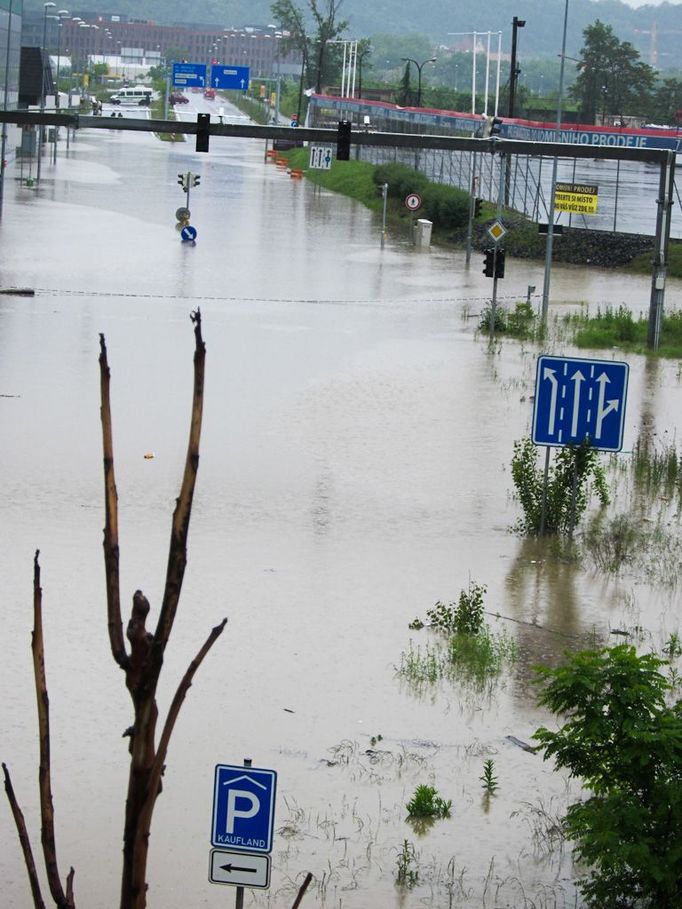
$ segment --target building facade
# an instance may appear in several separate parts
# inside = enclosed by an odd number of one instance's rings
[[[125,56],[126,49],[134,49],[136,57],[184,59],[188,62],[248,66],[253,77],[272,77],[278,75],[299,76],[302,63],[301,54],[283,50],[287,35],[273,27],[247,26],[240,28],[185,24],[168,26],[122,16],[85,14],[64,16],[35,14],[25,16],[22,41],[25,46],[42,46],[44,33],[46,47],[54,55],[59,47],[64,56],[71,58],[77,70],[91,56]]]

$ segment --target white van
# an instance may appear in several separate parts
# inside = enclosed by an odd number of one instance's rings
[[[153,98],[154,94],[153,89],[147,86],[139,85],[119,89],[109,98],[109,102],[114,105],[130,105],[149,106]]]

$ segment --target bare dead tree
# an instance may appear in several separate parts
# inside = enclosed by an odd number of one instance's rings
[[[125,815],[120,909],[144,909],[146,905],[146,871],[151,823],[156,800],[161,791],[161,782],[170,740],[181,707],[198,668],[226,625],[226,618],[213,629],[180,680],[157,741],[156,733],[158,717],[156,694],[164,656],[177,611],[187,559],[187,540],[198,466],[204,395],[205,347],[201,332],[200,310],[191,315],[195,338],[193,395],[188,446],[182,483],[173,516],[164,593],[155,632],[148,631],[145,624],[151,606],[140,590],[133,595],[131,616],[126,631],[129,648],[124,639],[121,614],[119,572],[118,499],[115,479],[110,394],[110,373],[104,336],[100,335],[100,373],[105,499],[104,557],[105,563],[108,632],[113,659],[123,671],[133,705],[133,724],[123,735],[129,737],[130,766]],[[43,855],[51,895],[58,909],[75,909],[73,886],[74,870],[70,870],[64,889],[58,873],[51,788],[49,713],[42,629],[42,595],[37,552],[34,561],[34,613],[33,652],[40,744],[40,765],[39,778]],[[5,787],[18,831],[36,909],[45,909],[24,819],[17,802],[7,767],[3,764]]]

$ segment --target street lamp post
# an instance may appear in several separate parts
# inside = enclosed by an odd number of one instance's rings
[[[59,82],[61,47],[61,41],[62,19],[69,16],[69,11],[65,9],[60,9],[57,14],[58,19],[57,26],[57,57],[56,80],[56,87],[55,106],[58,110],[60,106],[59,89]]]
[[[55,99],[55,108],[58,113],[60,107],[59,84],[61,44],[62,19],[69,16],[69,11],[65,9],[60,9],[57,14],[57,53],[56,76]],[[57,147],[59,136],[59,128],[57,125],[54,130],[54,145],[53,160],[56,165],[57,158]]]
[[[8,15],[8,26],[5,63],[3,101],[3,112],[7,113],[8,107],[8,98],[12,25],[13,0],[10,0]],[[7,139],[7,123],[3,122],[2,127],[2,135],[0,153],[0,218],[2,215],[2,208],[4,193],[5,159]]]
[[[45,105],[45,64],[44,57],[46,50],[46,33],[48,13],[48,9],[55,8],[57,3],[48,0],[44,5],[43,25],[41,51],[41,84],[40,107],[40,113],[44,115]],[[36,175],[36,183],[40,184],[42,146],[43,138],[43,127],[42,121],[38,128],[37,170]]]
[[[553,246],[553,234],[555,207],[555,196],[558,168],[558,157],[555,156],[553,162],[552,179],[550,191],[544,277],[541,316],[542,325],[546,326],[548,313],[550,281]],[[562,114],[565,62],[566,41],[569,0],[565,0],[562,45],[560,69],[559,90],[557,108],[556,142],[560,142],[560,133],[562,121]]]
[[[508,117],[514,118],[514,108],[516,87],[520,70],[517,65],[517,32],[519,28],[525,27],[526,22],[514,15],[512,23],[512,39],[510,68],[509,96]]]
[[[417,107],[421,107],[421,97],[422,75],[422,68],[428,63],[435,63],[437,58],[430,58],[420,63],[412,58],[403,57],[401,58],[404,62],[413,63],[417,67],[418,75]]]
[[[362,66],[364,58],[372,52],[372,48],[373,47],[369,46],[357,55],[358,61],[358,98],[361,99],[362,97]]]

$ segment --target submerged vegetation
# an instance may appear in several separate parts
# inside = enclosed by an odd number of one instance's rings
[[[607,307],[603,310],[598,309],[596,315],[590,315],[588,311],[566,315],[563,319],[564,325],[570,329],[576,346],[583,348],[600,349],[618,347],[624,350],[640,353],[647,352],[648,317],[642,314],[635,318],[631,310],[622,305],[616,308]],[[667,357],[682,357],[682,312],[664,312],[661,324],[661,334],[658,354]]]
[[[484,604],[485,586],[471,581],[467,589],[461,591],[457,601],[446,604],[439,601],[426,612],[426,623],[418,618],[412,621],[409,626],[412,630],[420,630],[427,625],[446,639],[420,647],[411,642],[407,652],[403,652],[398,672],[400,676],[416,688],[426,683],[431,684],[443,679],[468,683],[480,688],[500,673],[505,664],[513,662],[516,657],[516,645],[513,639],[503,632],[494,634],[484,621]]]
[[[396,861],[396,883],[407,888],[411,888],[415,886],[419,879],[418,861],[416,851],[414,845],[405,839],[398,853]]]
[[[452,801],[442,799],[434,787],[423,784],[419,784],[416,788],[412,798],[406,805],[409,818],[420,819],[440,819],[450,817],[452,805]]]
[[[608,505],[609,497],[604,471],[598,459],[598,452],[586,442],[578,446],[567,446],[556,451],[548,468],[546,484],[544,471],[537,466],[538,449],[529,437],[514,443],[514,451],[512,459],[512,477],[517,497],[524,513],[514,526],[514,530],[525,536],[552,535],[570,535],[581,519],[587,507],[593,489],[602,506]]]

